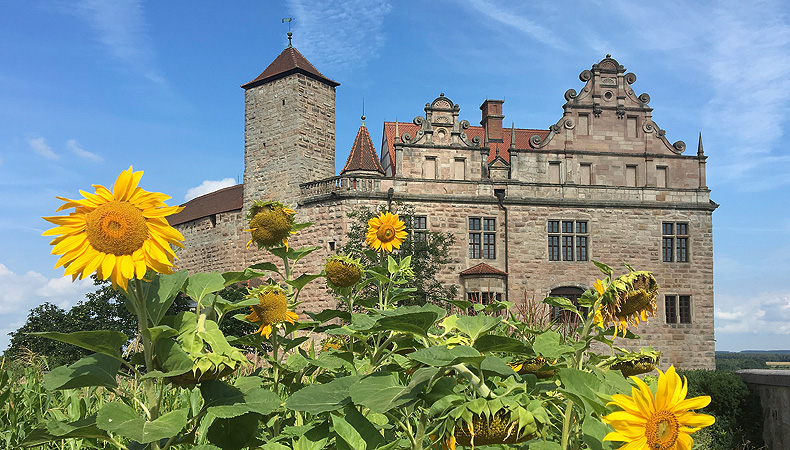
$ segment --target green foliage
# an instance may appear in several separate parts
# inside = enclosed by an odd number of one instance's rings
[[[710,440],[709,446],[700,448],[713,450],[718,449],[736,449],[748,442],[757,447],[763,446],[762,434],[764,421],[759,398],[756,394],[752,393],[741,377],[731,372],[698,370],[680,371],[681,376],[687,377],[689,396],[709,395],[711,399],[710,405],[701,411],[713,415],[716,421],[713,425],[701,431],[704,436],[703,440]]]
[[[790,353],[753,352],[716,352],[716,370],[721,371],[735,371],[743,369],[766,369],[770,368],[766,364],[767,361],[776,362],[790,362]]]
[[[449,252],[455,242],[455,237],[450,233],[426,231],[424,240],[419,240],[407,238],[395,254],[403,258],[411,256],[411,268],[415,275],[405,286],[416,289],[414,293],[399,303],[403,305],[428,303],[443,304],[445,300],[454,298],[457,294],[457,285],[446,286],[436,279],[443,265],[450,263]],[[387,210],[383,207],[375,211],[365,208],[359,208],[347,214],[352,219],[348,233],[348,242],[341,248],[339,253],[363,256],[363,265],[371,266],[379,264],[376,254],[372,252],[364,252],[367,248],[366,242],[367,224],[369,219]],[[410,205],[397,203],[395,211],[406,225],[407,232],[412,233],[411,227],[415,213],[414,207]]]

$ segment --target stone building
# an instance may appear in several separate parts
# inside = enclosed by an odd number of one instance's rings
[[[178,265],[191,271],[236,270],[264,259],[264,252],[246,249],[244,212],[255,199],[275,199],[296,207],[298,220],[316,224],[294,236],[294,245],[318,245],[322,248],[300,262],[302,272],[318,272],[324,260],[345,242],[348,225],[346,213],[360,206],[376,207],[396,201],[412,205],[417,213],[411,229],[450,232],[456,237],[450,263],[442,271],[443,282],[457,284],[461,295],[472,300],[506,299],[517,303],[550,295],[576,298],[601,274],[590,260],[606,262],[622,274],[624,261],[641,270],[653,270],[661,288],[657,315],[639,329],[643,338],[637,345],[650,345],[663,352],[662,368],[671,363],[683,368],[714,368],[712,213],[717,206],[709,197],[701,138],[696,154],[686,155],[684,142],[669,143],[663,130],[652,121],[648,94],[636,95],[632,87],[637,77],[609,56],[580,73],[581,91],[567,90],[561,118],[547,129],[504,127],[504,100],[485,99],[480,107],[480,127],[461,119],[461,108],[442,93],[427,104],[411,123],[385,122],[379,155],[363,120],[343,171],[335,177],[335,89],[339,84],[320,73],[290,44],[256,79],[242,86],[245,94],[245,183],[192,199],[171,221],[186,237],[186,248],[179,251]],[[314,282],[302,296],[306,310],[335,306],[321,283]]]

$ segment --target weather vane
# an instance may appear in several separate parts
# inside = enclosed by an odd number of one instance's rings
[[[288,23],[288,32],[287,34],[289,42],[288,47],[292,47],[291,38],[292,40],[291,23],[294,19],[289,17],[290,18],[284,18],[282,19],[282,23]]]

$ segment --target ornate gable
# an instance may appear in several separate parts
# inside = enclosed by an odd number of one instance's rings
[[[400,136],[403,143],[409,145],[430,145],[436,147],[461,147],[476,148],[480,147],[481,141],[480,137],[476,136],[470,140],[465,131],[471,126],[467,120],[458,120],[460,108],[442,93],[433,102],[425,104],[425,116],[416,116],[412,122],[419,127],[413,136],[411,132],[405,132]]]
[[[531,148],[557,148],[570,149],[575,146],[581,149],[589,136],[616,136],[628,144],[622,147],[625,152],[666,153],[681,154],[685,149],[685,143],[680,140],[671,145],[665,136],[665,131],[659,128],[652,119],[652,109],[649,105],[650,97],[646,92],[637,96],[631,86],[636,82],[636,74],[626,73],[624,67],[608,55],[604,59],[579,75],[580,80],[586,83],[579,93],[574,89],[568,89],[565,94],[564,115],[558,122],[550,127],[549,133],[545,138],[535,135],[531,137],[529,143]],[[565,139],[556,139],[557,135],[562,135]]]

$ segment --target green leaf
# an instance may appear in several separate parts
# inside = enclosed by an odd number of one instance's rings
[[[92,386],[117,387],[116,376],[121,364],[120,360],[111,357],[100,353],[95,353],[81,359],[69,366],[61,366],[44,375],[42,383],[43,387],[48,390],[55,390],[68,389]]]
[[[302,435],[300,437],[293,445],[294,450],[323,450],[327,441],[329,438],[329,423],[325,421],[318,424]]]
[[[597,291],[591,290],[593,289],[589,289],[582,294],[582,296],[578,300],[578,304],[583,307],[592,307],[598,298]]]
[[[418,350],[408,355],[411,359],[430,366],[439,367],[444,367],[461,363],[468,363],[478,366],[486,358],[480,352],[473,348],[467,346],[459,345],[449,349],[445,346],[438,346],[430,347]]]
[[[578,314],[578,310],[574,304],[568,299],[564,297],[548,297],[543,300],[543,303],[553,306],[559,307],[565,310],[571,311]]]
[[[324,412],[336,410],[344,406],[351,401],[349,390],[350,386],[357,382],[361,378],[358,376],[348,376],[339,378],[325,384],[312,384],[305,387],[296,392],[287,400],[285,405],[289,409],[297,411],[305,411],[312,414],[318,414]]]
[[[446,302],[461,309],[465,310],[471,307],[472,307],[473,303],[469,301],[463,300],[457,300],[447,299]]]
[[[396,407],[401,406],[417,398],[420,393],[432,376],[439,371],[435,368],[420,368],[413,376],[408,385],[401,384],[398,375],[384,372],[379,372],[365,377],[350,387],[351,400],[356,404],[364,406],[377,413],[385,413]]]
[[[590,450],[602,450],[610,448],[603,440],[610,430],[610,427],[601,422],[597,417],[588,414],[583,420],[582,425],[583,441],[586,443]]]
[[[498,357],[489,355],[485,357],[485,358],[481,364],[481,370],[503,377],[515,376],[516,372],[501,359]]]
[[[390,274],[396,273],[399,269],[399,265],[397,261],[390,255],[388,255],[388,265],[387,267]]]
[[[157,275],[150,284],[145,301],[149,319],[154,326],[158,326],[163,317],[174,301],[178,293],[182,288],[188,276],[188,270],[183,270],[169,275]]]
[[[161,325],[157,326],[151,327],[142,330],[142,334],[153,342],[155,343],[157,340],[167,338],[173,337],[178,335],[178,331],[166,325]]]
[[[186,286],[186,294],[196,302],[202,305],[202,300],[208,295],[221,290],[225,287],[225,280],[221,274],[217,271],[210,273],[198,273],[189,277]]]
[[[71,344],[91,351],[108,355],[120,360],[121,356],[120,348],[128,342],[128,337],[124,333],[108,330],[98,330],[94,331],[82,331],[71,333],[47,332],[34,332],[30,334]]]
[[[187,353],[183,350],[179,344],[171,339],[162,339],[156,343],[155,348],[156,361],[159,363],[164,372],[153,371],[144,375],[143,379],[148,378],[180,375],[191,371],[194,363]]]
[[[259,447],[260,450],[291,450],[290,447],[280,444],[276,442],[269,442]],[[194,446],[192,450],[196,450]],[[217,450],[221,450],[218,447]]]
[[[319,246],[311,246],[296,248],[290,248],[286,249],[283,245],[282,247],[269,248],[270,253],[282,259],[287,258],[292,261],[295,262],[311,253],[316,250],[320,248]]]
[[[532,348],[527,344],[517,339],[511,337],[498,335],[486,334],[475,340],[473,347],[483,353],[499,352],[514,353],[524,355],[532,355],[533,353]]]
[[[237,450],[257,445],[259,441],[256,436],[261,418],[260,414],[252,413],[247,413],[240,416],[231,418],[217,418],[210,425],[206,434],[208,441],[224,450]]]
[[[562,450],[561,445],[555,442],[549,441],[541,441],[537,442],[529,444],[529,450]]]
[[[224,281],[224,286],[228,286],[232,284],[244,282],[253,279],[261,277],[266,275],[266,272],[278,272],[277,266],[271,263],[265,262],[248,267],[240,272],[226,272],[222,274]]]
[[[338,450],[361,450],[374,449],[384,444],[385,442],[383,437],[376,427],[355,408],[349,404],[344,410],[344,416],[336,415],[332,415],[332,422],[334,430],[339,438],[337,444]]]
[[[209,413],[220,418],[227,418],[236,417],[249,412],[253,412],[263,415],[271,414],[281,406],[282,402],[279,396],[270,390],[261,387],[262,379],[258,377],[242,377],[237,379],[234,387],[218,380],[212,380],[201,383],[200,390]]]
[[[222,449],[216,446],[209,444],[202,444],[204,445],[200,445],[192,447],[191,450],[222,450]],[[269,448],[265,446],[261,448],[267,449]],[[272,449],[268,449],[271,450],[275,450],[273,447]]]
[[[92,415],[84,419],[68,423],[56,421],[51,421],[47,423],[45,427],[38,428],[27,434],[27,435],[20,445],[25,448],[39,446],[52,441],[73,438],[81,438],[107,440],[110,439],[109,435],[104,431],[96,427],[96,415]]]
[[[558,333],[554,331],[547,331],[537,335],[533,344],[533,349],[538,355],[553,359],[563,354],[569,353],[573,352],[573,348],[561,343],[562,336]]]
[[[593,260],[593,264],[597,267],[598,267],[601,272],[609,277],[611,277],[613,273],[613,271],[611,267],[603,263],[598,262]]]
[[[581,407],[587,412],[593,411],[600,414],[606,410],[605,403],[598,395],[598,391],[602,390],[601,381],[595,374],[571,368],[560,368],[559,375],[564,387],[560,390],[570,397]]]
[[[481,314],[481,315],[459,317],[455,325],[457,329],[471,338],[473,342],[482,335],[495,328],[501,321],[501,319]]]
[[[188,409],[181,409],[167,413],[153,421],[148,421],[143,418],[131,407],[123,403],[113,402],[104,405],[97,414],[96,424],[100,429],[123,436],[144,444],[171,437],[179,433],[186,426]]]
[[[316,313],[307,312],[308,315],[314,320],[320,323],[326,322],[335,318],[340,318],[346,322],[351,322],[351,314],[347,311],[338,310],[330,309],[325,309],[320,312]]]
[[[298,290],[301,290],[307,284],[317,278],[323,276],[319,274],[302,274],[297,278],[293,280],[286,280],[286,283],[292,286]]]

